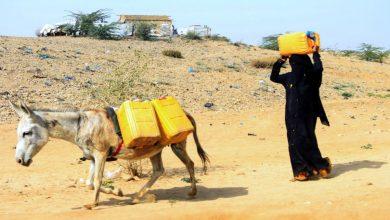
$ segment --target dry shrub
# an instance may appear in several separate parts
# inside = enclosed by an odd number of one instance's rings
[[[185,39],[194,40],[202,40],[202,37],[198,34],[195,32],[189,32],[183,36]]]
[[[178,58],[183,58],[183,57],[180,51],[174,50],[165,50],[161,53],[164,55],[169,57]]]
[[[251,66],[257,68],[271,68],[275,62],[276,62],[278,58],[276,57],[264,57],[262,58],[261,58],[254,60],[251,62]]]
[[[134,57],[130,58],[125,62],[119,65],[108,75],[102,83],[92,86],[89,91],[93,99],[100,100],[98,101],[107,105],[114,105],[119,106],[124,101],[137,98],[142,100],[151,99],[160,96],[162,92],[159,87],[151,86],[149,82],[145,81],[142,77],[148,70],[148,64],[150,60],[148,56],[140,51],[135,51]]]
[[[126,160],[122,160],[118,161],[119,166],[122,167],[122,172],[126,174],[131,178],[137,177],[141,178],[147,175],[146,174],[145,168],[147,170],[151,169],[150,168],[149,160],[143,159],[145,160],[130,161]]]

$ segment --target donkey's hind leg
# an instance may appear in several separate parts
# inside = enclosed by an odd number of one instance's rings
[[[85,183],[87,188],[91,190],[95,189],[94,188],[94,176],[95,168],[95,164],[94,160],[91,160],[90,163],[90,165],[88,177]]]
[[[153,170],[152,175],[150,179],[143,187],[138,193],[135,199],[133,199],[134,204],[135,203],[139,203],[141,198],[147,193],[152,186],[157,180],[164,172],[165,171],[163,165],[161,156],[161,152],[158,153],[150,158],[152,164]]]
[[[176,144],[172,144],[171,146],[172,150],[175,154],[185,165],[189,173],[191,182],[191,191],[187,194],[191,197],[195,196],[197,193],[196,181],[194,169],[194,164],[192,160],[190,158],[186,151],[186,141],[183,141],[183,142]]]

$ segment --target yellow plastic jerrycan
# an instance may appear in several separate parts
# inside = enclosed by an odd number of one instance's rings
[[[177,100],[169,96],[164,98],[152,100],[152,103],[155,109],[157,116],[160,128],[161,134],[161,139],[160,143],[164,145],[170,144],[177,143],[184,141],[187,137],[194,129],[190,121],[181,107]]]
[[[155,112],[153,106],[150,102],[131,101],[127,101],[122,103],[120,107],[116,113],[117,113],[118,120],[124,143],[125,147],[136,147],[151,146],[155,144],[160,140],[161,136]]]
[[[278,37],[278,41],[279,51],[281,55],[285,56],[289,56],[293,54],[308,54],[313,53],[316,46],[320,47],[320,37],[318,33],[312,32],[306,32],[308,33],[301,32],[298,32],[294,33],[290,33],[282,35]]]

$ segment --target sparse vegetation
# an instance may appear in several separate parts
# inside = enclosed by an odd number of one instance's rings
[[[369,97],[384,98],[390,98],[390,94],[380,94],[369,93],[367,94]]]
[[[261,48],[266,49],[275,50],[279,50],[278,45],[277,37],[281,35],[280,34],[276,34],[274,35],[270,35],[262,38],[262,44],[260,46]]]
[[[112,189],[114,189],[114,184],[113,186],[114,182],[111,180],[104,180],[102,183],[102,187]]]
[[[342,56],[351,57],[349,56],[354,56],[359,54],[359,52],[355,50],[341,50],[340,53]]]
[[[72,12],[69,16],[75,19],[76,21],[74,25],[70,24],[66,24],[61,26],[62,31],[67,35],[74,36],[86,36],[95,38],[100,39],[107,39],[105,40],[117,39],[120,37],[115,34],[115,31],[118,27],[116,22],[108,23],[106,21],[110,16],[107,11],[108,10],[102,9],[97,10],[91,13],[87,14],[80,12]]]
[[[338,83],[332,87],[337,90],[342,90],[349,87],[353,87],[351,86],[353,85],[345,84]]]
[[[344,99],[348,99],[354,96],[353,95],[353,94],[349,92],[344,92],[340,95],[342,95]]]
[[[140,39],[145,40],[150,40],[151,38],[151,32],[155,25],[143,22],[140,22],[136,24],[135,29],[135,36]]]
[[[185,35],[184,36],[185,39],[194,40],[202,40],[201,36],[194,32],[189,32]]]
[[[240,65],[234,62],[228,62],[230,63],[226,63],[225,66],[226,68],[234,70],[237,72],[240,72],[241,70],[241,69]]]
[[[263,57],[252,61],[251,64],[252,67],[259,68],[271,68],[276,61],[277,59],[277,57]]]
[[[165,50],[161,52],[163,53],[162,54],[169,57],[178,58],[183,58],[183,57],[180,51],[174,50]]]
[[[366,150],[370,149],[374,149],[373,148],[372,144],[368,144],[361,146],[362,149],[366,149]]]
[[[134,98],[145,99],[152,98],[156,96],[155,92],[152,87],[146,90],[142,85],[141,75],[147,70],[149,60],[146,55],[138,51],[135,51],[135,58],[124,63],[118,66],[107,78],[104,83],[104,84],[92,87],[90,92],[93,97],[98,99],[110,105],[114,104],[118,105],[124,101]]]
[[[366,43],[362,43],[359,49],[359,57],[363,60],[374,62],[376,62],[383,63],[385,58],[386,59],[389,56],[390,52],[389,50],[384,50],[384,49],[380,47],[376,47],[372,45]]]
[[[221,36],[221,35],[216,34],[214,35],[207,36],[204,38],[214,41],[219,41],[230,42],[230,39],[225,36]]]
[[[238,42],[234,42],[233,45],[237,47],[239,47],[244,46],[242,47],[247,47],[248,45],[240,41],[236,41]]]

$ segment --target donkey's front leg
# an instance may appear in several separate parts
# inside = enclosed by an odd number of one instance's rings
[[[94,180],[95,168],[95,164],[94,160],[91,160],[89,172],[88,177],[86,181],[86,187],[91,190],[94,190]],[[110,188],[101,187],[100,190],[102,192],[107,194],[111,194],[122,197],[123,195],[122,189],[117,187],[112,189]]]
[[[90,209],[97,206],[98,205],[100,188],[101,187],[104,169],[105,162],[106,160],[107,154],[108,153],[104,152],[95,151],[94,154],[95,165],[94,180],[94,200],[92,204],[90,204],[84,205],[85,208]]]

